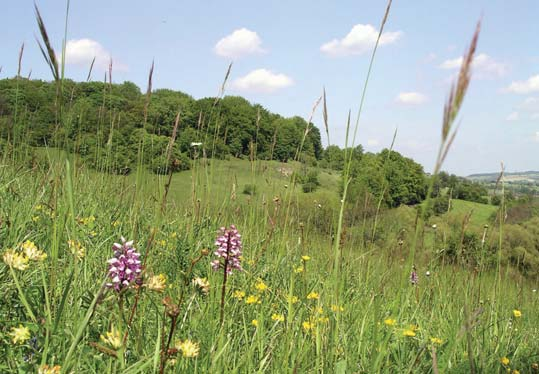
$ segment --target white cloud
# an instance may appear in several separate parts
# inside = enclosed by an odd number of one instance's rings
[[[515,121],[519,120],[519,113],[515,111],[515,112],[510,113],[506,118],[506,121]]]
[[[261,47],[262,41],[256,32],[249,30],[245,28],[241,28],[232,32],[231,34],[219,40],[216,44],[214,48],[215,53],[220,56],[230,58],[239,58],[251,54],[256,54],[265,53],[266,51]]]
[[[362,54],[371,50],[375,45],[379,32],[371,24],[356,24],[344,38],[340,39],[334,39],[322,45],[320,49],[323,53],[333,57],[337,57]],[[403,34],[400,30],[395,32],[385,32],[381,35],[379,44],[380,46],[396,42]]]
[[[505,91],[520,94],[526,94],[534,92],[539,92],[539,73],[538,75],[532,76],[525,81],[514,81],[507,87]]]
[[[482,53],[475,56],[472,65],[473,72],[477,75],[478,78],[491,78],[500,77],[504,76],[507,72],[508,68],[506,64],[497,61],[487,54]],[[451,59],[445,61],[438,66],[443,69],[459,69],[464,58],[460,57],[459,58]]]
[[[294,84],[293,80],[285,74],[277,73],[273,73],[272,71],[265,69],[256,69],[246,75],[235,80],[231,85],[236,89],[242,91],[265,93],[271,93],[290,86]]]
[[[396,97],[395,101],[398,103],[408,105],[417,105],[425,103],[428,99],[426,95],[416,92],[402,92]]]
[[[94,68],[108,70],[111,59],[113,60],[113,69],[123,71],[127,70],[127,66],[113,59],[111,53],[107,50],[97,41],[85,38],[83,39],[75,39],[69,40],[66,44],[66,55],[65,53],[66,64],[78,65],[89,69],[93,59],[95,58]]]
[[[367,141],[367,145],[370,146],[375,147],[373,146],[377,146],[379,145],[379,141],[376,139],[368,139]]]
[[[539,131],[536,131],[534,135],[534,140],[537,142],[539,142]]]

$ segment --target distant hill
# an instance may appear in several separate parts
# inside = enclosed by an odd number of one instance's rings
[[[510,182],[539,182],[539,171],[526,171],[522,172],[505,172],[505,181]],[[499,172],[494,173],[487,173],[471,174],[465,178],[475,181],[482,182],[495,182],[499,176]]]

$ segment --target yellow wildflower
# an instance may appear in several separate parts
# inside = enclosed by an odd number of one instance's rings
[[[294,304],[298,302],[299,300],[300,299],[296,296],[292,295],[287,297],[287,301],[292,304]]]
[[[106,336],[100,334],[100,338],[103,342],[104,343],[109,345],[115,349],[119,349],[122,345],[122,339],[121,332],[113,326],[111,326],[111,330],[107,332],[106,331]]]
[[[38,370],[38,374],[57,374],[61,373],[61,367],[60,365],[56,365],[52,367],[51,367],[48,365],[42,365]]]
[[[188,339],[187,339],[183,341],[178,341],[175,346],[178,350],[182,352],[182,356],[188,358],[198,357],[199,351],[200,351],[199,344]]]
[[[305,255],[301,257],[303,261],[307,262],[307,261],[311,260],[311,257],[306,255]]]
[[[112,226],[115,227],[119,226],[121,223],[119,220],[115,220],[112,222]]]
[[[342,312],[344,311],[344,307],[336,305],[331,305],[331,310],[336,313],[338,312]]]
[[[502,364],[503,365],[507,366],[508,364],[509,366],[510,360],[505,356],[501,358],[500,361]]]
[[[85,256],[86,249],[85,248],[79,241],[69,240],[68,241],[68,246],[70,250],[70,252],[76,256],[79,260],[83,259]]]
[[[268,287],[262,280],[258,280],[258,281],[255,285],[255,289],[260,292],[263,292],[267,290],[268,288]]]
[[[284,322],[285,318],[284,315],[280,314],[273,314],[271,317],[272,320],[278,322]]]
[[[259,325],[259,323],[257,319],[253,319],[251,322],[251,323],[254,327],[258,327]]]
[[[205,278],[204,278],[197,277],[192,280],[192,284],[199,289],[200,289],[201,292],[206,295],[209,293],[210,285],[209,281]]]
[[[520,374],[519,370],[515,369],[510,373],[515,374]]]
[[[384,324],[388,326],[394,326],[396,324],[396,320],[391,318],[388,318],[384,320]]]
[[[38,222],[40,219],[40,217],[38,216],[33,216],[32,219],[33,222]]]
[[[3,261],[9,266],[18,270],[24,271],[28,268],[28,264],[29,260],[24,254],[19,253],[13,249],[9,249],[3,253]]]
[[[163,274],[158,274],[160,275],[150,277],[146,285],[150,291],[151,290],[157,292],[163,292],[166,288],[166,276]]]
[[[176,238],[177,236],[177,232],[172,232],[169,237],[172,239]]]
[[[410,324],[409,327],[409,329],[415,332],[415,331],[419,330],[419,326],[412,324]]]
[[[416,336],[416,334],[414,330],[409,329],[405,329],[403,332],[403,335],[407,337],[412,337]]]
[[[233,297],[237,299],[242,300],[245,296],[246,295],[244,291],[238,290],[237,290],[233,292]]]
[[[260,297],[256,295],[249,295],[246,299],[246,304],[261,304]]]
[[[442,339],[435,337],[431,337],[430,340],[433,344],[437,344],[439,345],[443,343]]]
[[[30,241],[25,241],[21,246],[25,254],[28,258],[29,260],[36,261],[43,261],[47,256],[47,254],[42,251],[38,249],[34,242]]]
[[[308,331],[314,328],[314,323],[313,323],[310,321],[304,321],[302,324],[303,329],[307,331]]]
[[[522,315],[521,311],[516,309],[514,309],[513,312],[514,317],[516,318],[520,318]]]
[[[299,266],[299,267],[294,268],[294,273],[302,273],[304,270],[303,266]]]
[[[30,333],[29,329],[21,324],[20,323],[19,327],[14,327],[12,328],[10,333],[9,334],[12,338],[12,342],[15,344],[21,344],[25,343],[29,338],[30,340]]]
[[[314,299],[318,300],[319,298],[319,294],[315,292],[311,292],[307,295],[307,299],[310,300]]]

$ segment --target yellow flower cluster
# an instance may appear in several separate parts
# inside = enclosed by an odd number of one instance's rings
[[[387,326],[394,326],[396,324],[396,320],[391,318],[388,318],[384,320],[384,324]]]
[[[111,347],[115,349],[119,349],[122,345],[122,339],[121,332],[113,326],[111,326],[111,330],[107,332],[105,336],[101,334],[100,338],[103,342],[104,343],[111,346]]]
[[[257,291],[261,293],[266,291],[268,290],[268,286],[260,279],[259,278],[256,284],[255,283],[255,288]]]
[[[12,328],[10,333],[9,334],[12,338],[12,342],[15,344],[23,344],[28,340],[30,339],[30,333],[29,329],[21,324],[20,323],[19,327],[14,327]]]
[[[23,271],[27,269],[29,265],[28,266],[29,259],[22,253],[20,253],[13,249],[9,249],[4,252],[3,257],[3,261],[10,267],[14,268],[18,270]]]
[[[23,243],[22,243],[21,247],[24,253],[29,260],[34,261],[43,261],[47,256],[47,254],[42,251],[38,249],[34,242],[28,240]]]
[[[60,365],[56,365],[51,367],[48,365],[42,365],[38,370],[38,374],[60,374],[61,372],[61,367]]]
[[[47,256],[47,254],[37,248],[34,242],[26,241],[21,244],[19,250],[13,249],[9,249],[4,252],[3,257],[3,261],[10,267],[18,270],[23,271],[27,269],[29,265],[29,261],[36,261],[40,262],[44,260]]]
[[[79,241],[70,240],[69,239],[67,243],[70,251],[73,255],[75,255],[78,260],[82,260],[85,257],[86,249]]]
[[[175,347],[177,349],[181,352],[183,357],[188,358],[193,358],[198,356],[200,350],[199,343],[187,339],[183,341],[177,341]]]
[[[96,218],[92,215],[91,215],[87,217],[79,218],[77,219],[78,223],[85,226],[91,225],[95,222]]]
[[[307,295],[307,299],[310,300],[318,300],[319,298],[319,294],[316,292],[311,292]]]
[[[192,280],[192,284],[197,288],[204,294],[206,295],[208,294],[210,289],[210,284],[206,277],[204,278],[197,277]]]
[[[162,292],[166,289],[166,281],[167,283],[166,277],[164,274],[160,274],[155,276],[151,276],[148,280],[146,284],[146,287],[150,290],[161,293]]]
[[[235,298],[239,300],[242,300],[246,295],[247,294],[243,291],[239,290],[235,290],[232,295]]]
[[[261,300],[259,296],[257,295],[250,295],[246,298],[245,303],[249,305],[254,304],[261,304]]]

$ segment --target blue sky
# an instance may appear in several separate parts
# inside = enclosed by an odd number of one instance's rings
[[[85,80],[92,57],[97,56],[93,79],[101,80],[109,58],[114,60],[114,82],[133,81],[144,90],[150,65],[155,60],[154,86],[180,90],[198,98],[217,94],[229,62],[235,61],[226,94],[240,95],[284,116],[300,115],[308,119],[313,105],[325,85],[327,93],[331,142],[343,146],[347,112],[356,113],[375,34],[386,6],[385,1],[247,1],[107,0],[72,0],[69,17],[67,76],[76,80]],[[477,21],[481,16],[483,24],[471,86],[459,119],[462,127],[443,168],[460,175],[499,170],[501,160],[509,171],[539,169],[539,50],[537,46],[539,2],[535,1],[413,1],[395,0],[375,63],[359,128],[358,140],[367,150],[376,151],[390,145],[394,130],[398,128],[396,149],[431,169],[438,150],[443,103],[459,63],[458,59],[468,44]],[[50,79],[50,73],[39,52],[35,38],[37,31],[32,0],[4,0],[0,36],[2,48],[0,54],[1,78],[15,76],[19,47],[24,42],[23,76],[31,70],[34,78]],[[66,2],[62,0],[37,1],[55,47],[59,50],[63,36]],[[322,117],[319,111],[313,121],[322,129]]]

